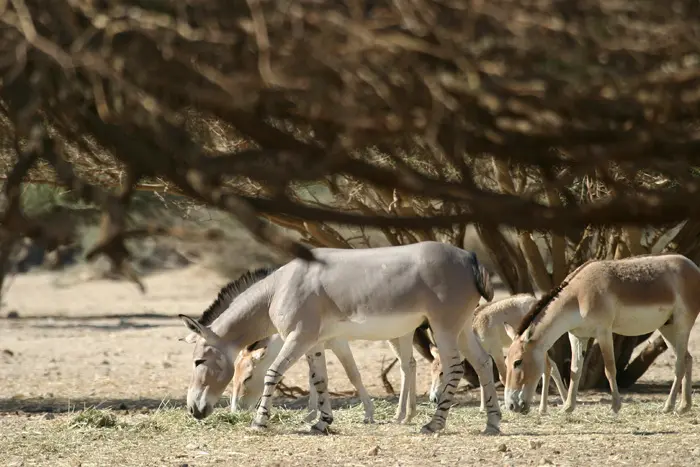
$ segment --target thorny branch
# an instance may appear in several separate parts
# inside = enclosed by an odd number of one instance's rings
[[[260,240],[294,256],[313,259],[307,247],[288,238],[263,219],[280,219],[324,233],[325,243],[339,242],[323,222],[379,227],[394,239],[431,238],[433,229],[477,223],[486,230],[505,225],[524,231],[548,230],[564,235],[593,226],[665,225],[699,216],[697,167],[700,163],[700,27],[698,2],[690,0],[667,2],[573,2],[477,1],[300,0],[283,7],[274,0],[227,1],[59,0],[14,0],[0,3],[0,138],[18,143],[0,156],[6,174],[2,242],[28,235],[52,244],[63,242],[48,226],[39,225],[23,214],[17,200],[21,182],[33,177],[56,180],[103,208],[102,235],[89,255],[106,254],[120,271],[128,274],[125,215],[136,183],[156,184],[232,213]],[[363,209],[364,200],[354,200],[350,211],[319,207],[290,195],[293,184],[315,182],[333,184],[340,181],[420,200],[421,209],[397,209],[397,201],[381,212]],[[520,182],[504,193],[481,169],[492,161],[517,167]],[[244,144],[214,144],[203,130],[213,126],[230,128]],[[528,173],[545,174],[545,190],[528,188]],[[599,194],[589,199],[577,195],[591,178]],[[121,179],[123,184],[115,194],[104,188]],[[166,233],[166,229],[148,228],[139,233]],[[436,210],[433,204],[442,202],[450,209]]]

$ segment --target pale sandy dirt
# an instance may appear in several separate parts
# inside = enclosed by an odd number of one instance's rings
[[[21,317],[16,320],[0,319],[0,438],[20,426],[29,433],[50,432],[51,421],[23,422],[26,413],[63,412],[69,409],[97,405],[101,407],[155,408],[166,400],[181,406],[185,396],[191,368],[191,346],[177,339],[186,335],[186,328],[176,316],[179,312],[197,317],[214,298],[226,280],[203,268],[193,266],[185,269],[155,274],[145,279],[147,294],[141,295],[135,286],[126,282],[103,280],[84,281],[73,273],[34,273],[16,277],[4,299],[1,316],[15,309]],[[351,343],[365,385],[373,396],[386,397],[379,377],[383,359],[387,363],[394,358],[386,342],[355,341]],[[430,462],[417,462],[425,453],[418,440],[412,457],[397,447],[411,444],[419,425],[414,424],[409,427],[395,427],[389,435],[397,437],[395,463],[406,465],[414,458],[418,464],[438,464],[442,461],[430,451]],[[641,382],[656,385],[672,381],[673,355],[668,351],[653,366]],[[336,357],[328,352],[330,390],[345,391],[352,389]],[[307,365],[300,361],[286,374],[285,383],[307,388]],[[669,388],[665,386],[646,395],[625,394],[625,401],[650,401],[659,406]],[[52,465],[52,460],[30,454],[25,458],[10,449],[13,465]],[[429,386],[429,369],[426,361],[418,355],[418,394],[425,394]],[[690,351],[694,356],[694,375],[700,375],[700,332],[696,326],[691,337]],[[665,455],[678,459],[678,465],[692,464],[690,457],[677,458],[672,447],[680,435],[668,437],[670,444],[656,454],[662,464]],[[606,393],[587,393],[581,398],[587,402],[610,401]],[[478,401],[478,391],[460,397],[472,412]],[[483,463],[515,462],[502,454],[483,456]],[[302,436],[305,449],[322,449],[329,441],[310,441]],[[369,429],[361,424],[345,428],[343,444],[354,432]],[[583,457],[575,457],[567,463],[587,465],[586,449],[577,448]],[[389,376],[396,390],[399,386],[399,370],[395,367]],[[364,437],[357,448],[365,452],[374,440]],[[594,450],[609,445],[606,436],[599,436],[601,443],[591,445]],[[479,425],[452,429],[464,431],[464,436],[483,426]],[[689,426],[680,432],[698,433],[693,417]],[[174,465],[175,459],[164,452],[163,465]],[[238,463],[221,453],[222,466]],[[640,440],[641,446],[647,442],[664,444],[664,438],[656,433],[656,442]],[[247,464],[265,464],[261,458],[248,458]],[[0,449],[0,465],[11,464]],[[695,435],[687,450],[700,447]],[[621,436],[633,430],[645,430],[638,427],[621,429]],[[301,458],[295,465],[309,464],[311,458]],[[559,397],[551,395],[551,403],[560,405]],[[142,449],[154,449],[144,439]],[[358,463],[365,465],[375,463],[371,458]],[[524,464],[536,463],[539,458],[533,457]],[[458,458],[447,456],[449,465]],[[350,458],[339,458],[340,463],[348,463]],[[131,460],[132,465],[151,465]],[[193,465],[201,465],[210,461],[199,460]],[[345,449],[353,450],[351,442]]]

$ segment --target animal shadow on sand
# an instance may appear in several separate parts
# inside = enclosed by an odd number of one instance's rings
[[[0,320],[10,326],[21,328],[22,327],[51,330],[80,329],[102,331],[115,331],[135,329],[148,329],[160,327],[179,327],[179,321],[177,317],[152,313],[140,313],[142,314],[98,315],[80,316],[76,317],[68,316],[29,316],[9,319],[5,318]]]

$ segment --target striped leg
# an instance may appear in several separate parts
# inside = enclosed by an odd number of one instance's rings
[[[498,396],[495,387],[493,376],[492,360],[490,355],[481,346],[475,333],[466,331],[460,334],[459,339],[460,347],[465,356],[477,373],[483,393],[487,415],[487,424],[483,434],[491,435],[500,433],[500,429],[501,413],[498,401]]]
[[[318,394],[318,406],[320,413],[320,418],[315,425],[311,426],[311,432],[316,433],[327,434],[327,428],[333,421],[333,417],[327,385],[327,371],[325,353],[322,346],[318,346],[306,355],[313,386]]]
[[[315,389],[313,382],[311,369],[309,369],[308,378],[309,389],[309,393],[308,408],[309,412],[304,418],[304,422],[310,423],[315,420],[318,414],[318,394]],[[323,345],[318,345],[311,350],[311,352],[324,351]],[[307,360],[308,363],[308,357]]]
[[[453,332],[445,331],[434,326],[433,329],[434,337],[437,345],[437,349],[441,359],[443,374],[437,394],[438,397],[436,410],[430,422],[421,428],[421,433],[427,434],[436,432],[443,429],[446,423],[446,418],[453,401],[454,394],[461,379],[464,373],[464,367],[458,350],[456,337]]]
[[[491,357],[496,364],[498,371],[499,375],[499,379],[505,386],[505,381],[507,370],[502,348],[494,349],[485,349]],[[485,401],[484,387],[480,385],[481,400],[479,412],[482,413],[486,412]]]
[[[267,428],[267,423],[270,413],[271,399],[277,385],[286,371],[300,358],[316,344],[316,339],[309,336],[303,336],[296,332],[292,332],[287,337],[279,353],[265,375],[263,393],[254,418],[251,424],[251,428],[261,430]]]

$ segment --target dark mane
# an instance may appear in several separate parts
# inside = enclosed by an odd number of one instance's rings
[[[564,281],[556,287],[552,289],[546,294],[541,297],[538,301],[533,304],[528,312],[521,321],[516,330],[517,336],[522,335],[525,331],[539,314],[539,313],[543,311],[552,300],[558,296],[562,289],[568,285],[568,281]]]
[[[274,272],[279,267],[263,267],[252,271],[248,271],[236,279],[225,285],[219,292],[217,297],[211,305],[206,309],[198,320],[199,323],[205,326],[209,325],[225,311],[235,298],[251,286]]]
[[[516,330],[516,335],[521,336],[532,323],[535,319],[561,292],[570,282],[572,278],[576,275],[586,266],[596,260],[589,260],[574,270],[556,287],[555,287],[533,304],[528,312],[521,321]]]

